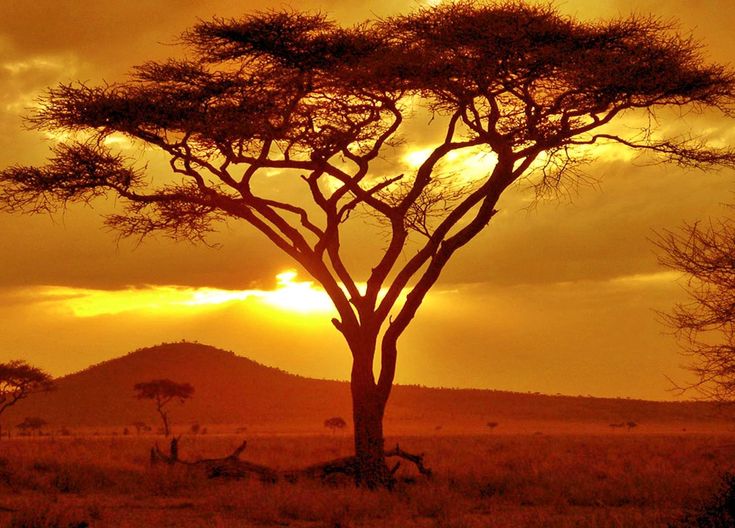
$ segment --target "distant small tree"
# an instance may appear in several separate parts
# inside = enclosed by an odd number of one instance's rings
[[[144,431],[149,429],[149,428],[145,422],[140,421],[136,421],[131,424],[136,430],[136,435],[140,435],[141,431]]]
[[[490,421],[492,422],[487,422],[487,426],[491,431],[495,429],[499,424],[498,422]]]
[[[21,422],[16,425],[16,428],[20,430],[19,435],[22,436],[29,436],[30,434],[28,430],[27,424],[25,422]]]
[[[33,431],[40,432],[41,430],[47,423],[45,420],[39,417],[26,417],[23,422],[20,423],[16,426],[24,432],[29,432],[29,433]]]
[[[634,421],[629,421],[625,423],[627,424],[626,425],[628,429],[628,430],[632,430],[634,428],[638,426],[638,424]]]
[[[201,427],[199,423],[193,423],[190,428],[190,432],[195,435],[199,433],[201,429]]]
[[[5,363],[0,363],[0,416],[8,408],[33,393],[51,390],[54,386],[51,376],[48,373],[21,360],[15,360]],[[0,439],[2,436],[2,430],[0,425]]]
[[[347,424],[343,418],[339,417],[333,417],[326,420],[325,419],[324,426],[327,428],[331,429],[333,434],[335,433],[337,429],[341,429],[345,428]]]
[[[194,387],[188,383],[178,383],[168,379],[156,379],[146,382],[141,382],[134,385],[137,398],[142,399],[150,399],[154,401],[156,405],[156,409],[160,416],[163,422],[163,433],[167,438],[170,433],[170,425],[167,405],[172,401],[176,400],[182,404],[191,397],[194,391]]]

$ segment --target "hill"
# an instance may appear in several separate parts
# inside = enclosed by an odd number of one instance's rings
[[[181,342],[165,344],[138,350],[57,380],[58,390],[51,393],[35,395],[9,410],[6,423],[16,423],[26,416],[39,416],[57,427],[99,427],[124,426],[140,420],[157,425],[158,420],[150,401],[136,400],[132,388],[134,383],[160,377],[195,385],[195,395],[183,405],[172,404],[172,417],[175,424],[238,424],[256,431],[286,432],[293,431],[323,431],[323,419],[333,416],[351,417],[349,384],[343,382],[305,378],[262,365],[233,353],[202,344]],[[603,431],[612,423],[632,421],[649,424],[667,424],[674,427],[710,424],[721,420],[714,405],[698,402],[655,402],[636,400],[542,395],[486,390],[429,388],[413,386],[395,386],[386,414],[386,430],[409,432],[486,430],[486,422],[525,424],[533,430],[540,423],[594,426]]]

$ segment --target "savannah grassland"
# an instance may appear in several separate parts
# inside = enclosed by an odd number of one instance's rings
[[[398,440],[403,448],[426,454],[426,462],[436,473],[430,481],[419,477],[413,482],[401,482],[393,492],[357,490],[347,482],[319,483],[307,480],[291,483],[264,484],[254,478],[234,481],[209,480],[196,469],[149,465],[148,449],[160,436],[86,436],[3,439],[0,445],[0,525],[15,527],[121,526],[224,527],[279,526],[304,527],[555,527],[664,527],[675,521],[685,509],[695,508],[718,488],[719,476],[734,465],[735,437],[731,433],[705,434],[685,431],[666,434],[619,430],[594,434],[545,433],[533,434],[491,432],[480,435],[444,435],[389,438],[389,446]],[[287,469],[351,454],[350,435],[338,433],[330,436],[252,436],[242,459]],[[185,459],[226,455],[239,444],[242,435],[213,434],[182,437],[180,457]],[[412,467],[401,467],[398,474],[405,477],[416,476]]]

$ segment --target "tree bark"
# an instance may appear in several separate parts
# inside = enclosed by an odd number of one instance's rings
[[[372,368],[372,354],[369,361],[365,358],[355,358],[352,371],[351,386],[353,409],[354,437],[356,462],[355,473],[356,484],[371,489],[382,487],[390,487],[393,478],[386,464],[384,446],[383,421],[386,399],[375,383]]]
[[[164,428],[164,435],[167,439],[170,434],[170,430],[167,412],[163,410],[163,409],[159,407],[158,411],[162,419]]]

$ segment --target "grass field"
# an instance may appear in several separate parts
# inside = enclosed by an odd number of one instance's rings
[[[14,527],[124,526],[221,527],[278,526],[305,527],[433,527],[437,528],[504,527],[664,527],[710,496],[718,486],[720,475],[731,467],[735,452],[735,435],[665,434],[626,433],[590,435],[553,434],[409,437],[388,439],[413,452],[423,452],[436,475],[430,480],[419,478],[413,483],[401,483],[394,492],[356,490],[348,483],[326,485],[310,481],[264,484],[255,479],[234,481],[209,480],[196,470],[179,467],[150,467],[148,453],[156,437],[148,436],[82,437],[14,439],[0,441],[0,525]],[[319,436],[259,437],[251,438],[243,459],[287,469],[351,454],[351,438],[340,434]],[[185,436],[181,442],[181,458],[224,456],[240,443],[241,437],[223,435]],[[410,477],[413,468],[404,467],[398,473]]]

